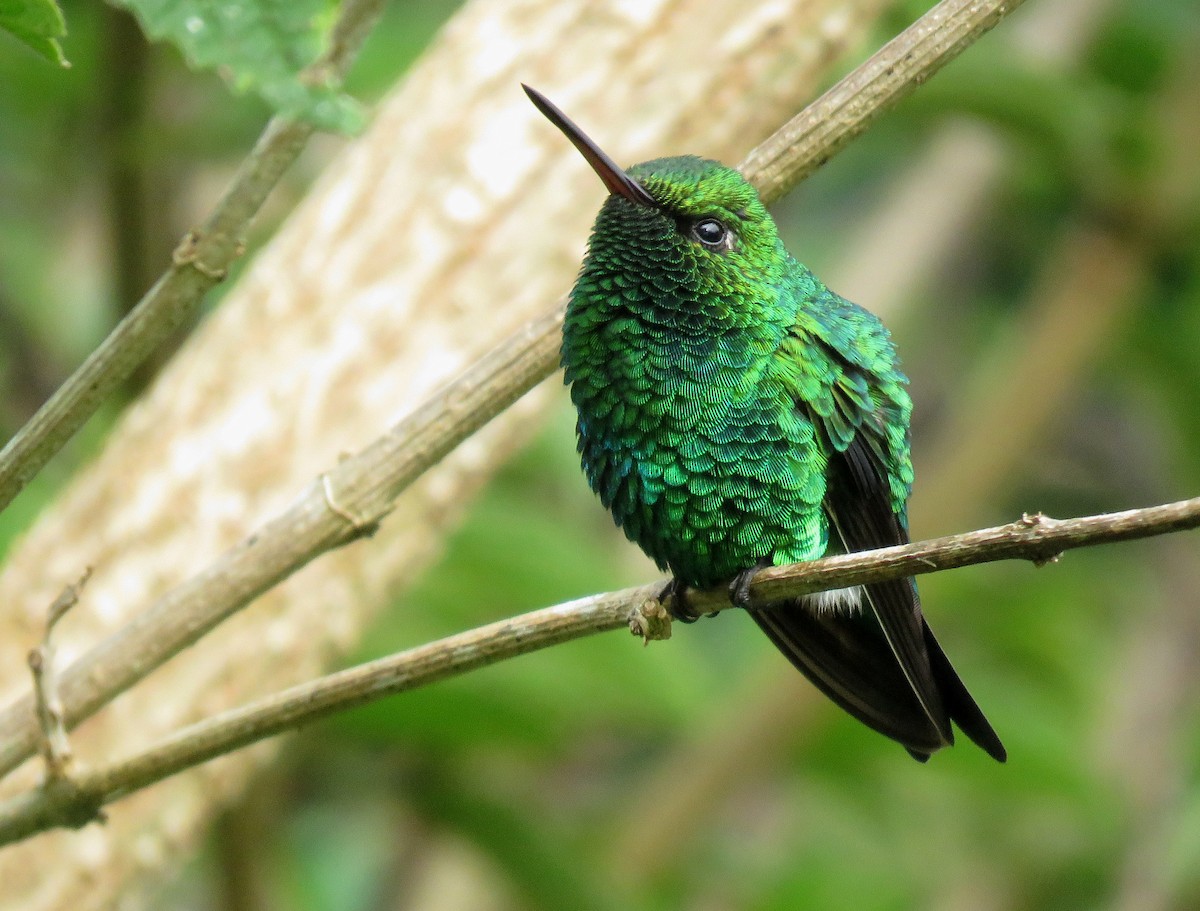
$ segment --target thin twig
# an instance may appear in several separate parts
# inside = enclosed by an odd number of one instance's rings
[[[644,636],[643,611],[646,605],[660,618],[656,596],[663,582],[576,600],[504,620],[317,679],[189,726],[137,755],[79,776],[71,789],[36,788],[0,803],[0,846],[49,828],[80,825],[103,805],[205,761],[338,712],[504,660],[584,636],[623,627]],[[1007,559],[1024,559],[1043,566],[1067,550],[1170,533],[1200,527],[1199,497],[1164,505],[1059,521],[1036,513],[1006,525],[904,545],[761,570],[750,588],[751,608],[808,593]],[[717,612],[730,607],[727,590],[690,593],[687,605],[695,611]]]
[[[370,446],[331,469],[292,506],[217,559],[209,568],[167,593],[125,627],[65,669],[61,682],[67,726],[77,724],[258,596],[323,553],[358,537],[386,515],[397,497],[425,471],[547,375],[556,367],[563,303],[508,338]],[[787,177],[773,179],[771,192],[778,196],[788,180],[799,181],[885,109],[938,69],[1017,5],[1021,0],[944,0],[781,129],[788,141],[770,138],[742,166],[748,180],[761,187],[766,167],[776,168],[792,156],[810,165],[784,169]],[[5,775],[34,751],[37,736],[30,699],[22,699],[0,711],[0,775]],[[848,83],[871,88],[866,104],[833,106],[841,112],[835,125],[819,124],[806,112],[831,109],[826,99],[845,96]],[[937,42],[930,39],[931,30],[945,31]]]
[[[774,202],[861,133],[882,114],[912,92],[1015,9],[1024,1],[955,0],[939,3],[752,152],[741,166],[743,172],[755,174],[755,183],[764,202]],[[795,147],[803,142],[806,154],[795,154]]]
[[[190,231],[175,249],[170,267],[130,312],[0,452],[0,508],[1,512],[96,411],[102,402],[194,312],[208,291],[226,276],[229,266],[243,252],[243,239],[252,220],[284,172],[297,157],[315,128],[312,124],[280,115],[272,118],[220,201],[201,227]],[[384,0],[345,0],[325,55],[302,74],[303,79],[329,85],[344,74],[370,27],[383,9]]]
[[[1200,527],[1200,496],[1172,503],[1086,517],[1057,520],[1039,513],[1023,515],[1020,520],[1006,525],[871,551],[840,555],[806,563],[762,569],[750,589],[752,607],[807,593],[948,570],[978,563],[1012,559],[1028,560],[1039,566],[1055,562],[1065,551],[1098,544],[1132,540]],[[727,594],[718,591],[689,594],[688,605],[694,611],[707,612],[727,607]]]
[[[92,568],[88,567],[76,582],[65,587],[49,608],[42,644],[30,651],[27,660],[32,674],[37,716],[42,740],[41,751],[45,760],[49,779],[67,779],[72,759],[72,752],[64,723],[62,702],[59,694],[53,635],[56,625],[78,601],[82,589],[92,575]]]

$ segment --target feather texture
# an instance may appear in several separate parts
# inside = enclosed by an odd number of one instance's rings
[[[576,409],[579,452],[588,481],[623,532],[682,584],[710,588],[755,565],[786,563],[907,542],[906,504],[914,480],[909,449],[911,403],[890,337],[876,316],[836,295],[787,253],[755,191],[737,172],[705,159],[682,157],[648,161],[625,174],[655,201],[645,205],[632,193],[611,195],[598,215],[565,321],[561,361]],[[796,667],[850,714],[902,744],[919,760],[953,742],[952,720],[991,755],[1003,761],[1003,746],[950,665],[924,619],[914,581],[905,578],[753,611],[755,621]]]

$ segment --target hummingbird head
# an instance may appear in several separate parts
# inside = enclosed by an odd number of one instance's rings
[[[692,321],[701,314],[728,324],[729,319],[760,320],[769,315],[775,291],[786,267],[787,257],[773,221],[752,185],[736,170],[714,161],[694,156],[660,158],[638,164],[626,171],[615,164],[578,126],[536,90],[522,86],[537,108],[569,138],[611,191],[595,222],[583,278],[595,271],[628,291],[631,305],[640,297],[669,322],[671,311]]]

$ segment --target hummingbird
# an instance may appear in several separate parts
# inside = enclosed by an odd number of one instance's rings
[[[748,607],[749,582],[761,567],[907,543],[907,503],[914,479],[910,453],[911,401],[889,332],[875,315],[836,294],[788,253],[758,193],[738,170],[691,155],[653,159],[624,170],[543,94],[522,85],[530,100],[576,147],[610,192],[594,221],[587,252],[567,304],[560,357],[577,415],[577,447],[588,483],[626,536],[671,576],[670,592],[729,584],[733,602]],[[859,721],[902,744],[920,762],[955,741],[951,722],[995,760],[1007,759],[1001,741],[955,671],[924,618],[915,581],[907,578],[804,596],[747,611],[776,647],[825,695]]]

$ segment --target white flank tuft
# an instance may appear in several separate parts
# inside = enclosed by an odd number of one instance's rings
[[[863,589],[860,585],[851,587],[820,592],[802,596],[801,603],[810,610],[818,614],[831,611],[836,612],[840,611],[851,612],[861,610],[862,604]]]

